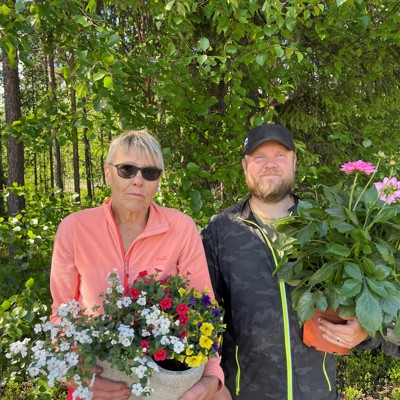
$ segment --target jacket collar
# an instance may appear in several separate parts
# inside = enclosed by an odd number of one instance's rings
[[[251,195],[247,195],[247,196],[243,201],[241,204],[240,213],[241,218],[245,219],[246,220],[250,220],[254,222],[256,222],[256,220],[250,206],[250,201]],[[293,198],[295,203],[292,207],[288,209],[288,212],[291,213],[295,211],[297,207],[297,205],[299,201],[299,197],[293,193],[290,194]]]

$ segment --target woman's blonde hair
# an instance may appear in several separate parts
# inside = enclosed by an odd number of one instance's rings
[[[154,161],[156,166],[164,171],[164,161],[161,148],[158,142],[150,133],[145,130],[137,130],[139,131],[130,130],[121,133],[113,139],[110,145],[106,159],[106,164],[112,163],[116,153],[121,147],[128,153],[132,147],[143,152],[147,156],[151,157]]]

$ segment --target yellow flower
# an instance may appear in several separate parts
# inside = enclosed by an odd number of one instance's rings
[[[185,352],[187,356],[188,355],[189,356],[193,354],[193,350],[189,347],[187,347]]]
[[[200,352],[200,354],[196,356],[188,357],[185,360],[186,364],[191,368],[200,366],[203,362],[203,356]]]
[[[206,336],[202,335],[200,338],[199,343],[200,347],[207,349],[211,349],[210,348],[214,342]]]
[[[187,292],[188,291],[184,289],[184,288],[180,288],[179,287],[178,292],[182,298]]]
[[[204,335],[209,336],[210,336],[214,328],[212,324],[205,322],[207,323],[203,323],[200,329],[200,330]]]
[[[193,291],[193,294],[195,298],[201,298],[202,295],[203,294],[197,291]]]

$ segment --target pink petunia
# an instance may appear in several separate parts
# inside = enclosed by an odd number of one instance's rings
[[[186,326],[188,322],[189,319],[187,315],[183,314],[182,314],[181,315],[180,314],[178,318],[179,322],[179,325],[182,326]]]
[[[395,177],[389,178],[385,177],[382,182],[375,183],[376,190],[378,191],[379,197],[381,200],[388,204],[390,204],[397,201],[398,198],[400,198],[400,182]]]
[[[146,340],[142,340],[141,342],[141,346],[143,350],[143,353],[146,354],[147,354],[147,353],[149,349],[149,342]]]
[[[168,309],[172,307],[172,299],[167,297],[164,297],[159,303],[160,306],[162,310],[164,310]]]
[[[157,361],[162,361],[166,359],[167,354],[166,350],[160,349],[153,353],[154,360]]]
[[[341,166],[340,170],[348,174],[355,172],[356,173],[363,173],[367,175],[377,172],[376,168],[370,163],[369,162],[365,162],[361,160],[357,160],[359,161],[345,163]]]
[[[187,313],[189,309],[188,305],[185,303],[180,303],[176,308],[177,313],[181,315]]]

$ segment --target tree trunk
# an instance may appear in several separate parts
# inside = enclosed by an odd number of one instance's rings
[[[3,65],[4,92],[5,110],[5,119],[7,125],[11,125],[21,118],[21,99],[18,68],[11,68],[7,54],[4,50],[2,59]],[[8,180],[8,186],[12,186],[14,182],[21,186],[24,186],[24,147],[22,142],[15,137],[10,137],[7,143]],[[11,217],[21,212],[25,205],[23,197],[10,192],[8,199],[8,213]]]
[[[4,90],[5,118],[6,124],[10,125],[21,118],[21,96],[19,83],[18,62],[17,59],[16,68],[11,68],[7,53],[3,50],[2,55]],[[10,137],[7,143],[8,186],[11,187],[15,182],[20,186],[24,186],[24,147],[22,142],[18,141],[16,137]],[[25,198],[9,191],[8,195],[8,215],[13,216],[19,214],[25,207]],[[15,261],[16,249],[14,245],[9,244],[9,257],[10,263]],[[13,278],[11,275],[8,280],[8,286],[12,288],[13,282]],[[20,258],[16,263],[19,264],[23,262]]]
[[[74,181],[74,191],[78,195],[75,200],[79,205],[80,201],[80,178],[79,159],[78,136],[78,130],[75,125],[72,127],[72,131],[73,159]],[[71,87],[70,90],[71,108],[71,112],[73,117],[73,121],[76,122],[76,93],[73,87]]]
[[[61,154],[59,142],[56,135],[57,132],[54,132],[53,145],[54,166],[55,172],[55,184],[59,189],[63,190],[64,188],[62,177],[61,162]],[[49,81],[50,97],[54,105],[58,104],[57,103],[57,99],[56,88],[57,90],[56,82],[54,66],[54,59],[52,54],[50,53],[47,58],[48,79]],[[50,50],[52,45],[51,42],[51,37],[49,40],[49,44]]]
[[[4,175],[3,160],[2,154],[3,152],[3,148],[1,140],[1,135],[0,137],[0,191],[2,194],[6,187],[5,177]],[[5,212],[4,196],[0,195],[0,217],[4,217],[6,215]]]
[[[93,201],[93,193],[92,186],[93,182],[92,177],[91,163],[90,144],[88,139],[87,138],[87,128],[84,128],[83,137],[85,153],[85,162],[86,176],[87,186],[88,198]]]

